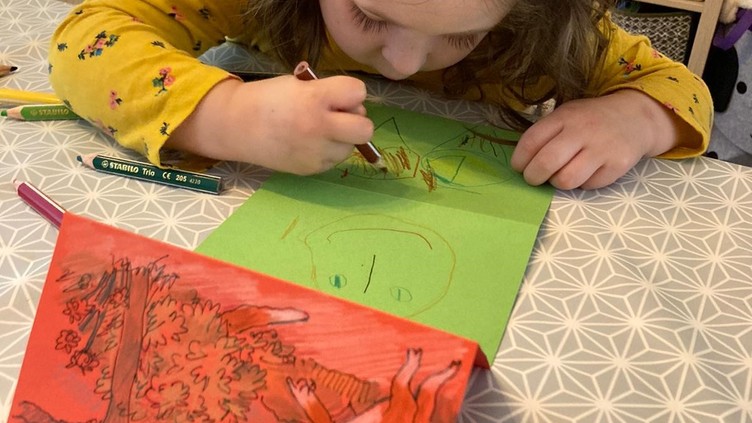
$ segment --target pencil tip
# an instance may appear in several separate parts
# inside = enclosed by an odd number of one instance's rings
[[[83,163],[83,160],[81,155],[77,155],[76,158],[76,160],[82,163]]]
[[[384,173],[388,173],[388,167],[386,166],[381,158],[378,158],[378,160],[372,163],[373,166],[378,169]]]
[[[9,72],[14,72],[19,69],[18,68],[17,66],[16,66],[11,66],[9,70],[11,71]]]

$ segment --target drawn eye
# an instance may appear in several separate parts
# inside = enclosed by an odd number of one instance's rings
[[[390,289],[390,294],[392,298],[399,302],[409,302],[413,300],[412,294],[408,288],[397,286],[392,286]]]
[[[335,288],[339,289],[344,288],[347,284],[347,279],[344,275],[340,274],[334,274],[329,277],[329,283]]]
[[[739,94],[745,94],[747,91],[747,86],[745,82],[741,81],[737,83],[736,89]]]

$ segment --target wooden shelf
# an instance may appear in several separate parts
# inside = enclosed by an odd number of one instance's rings
[[[674,8],[699,13],[700,17],[689,54],[688,68],[698,76],[702,75],[715,31],[723,0],[706,0],[702,1],[686,0],[639,0],[641,2]]]

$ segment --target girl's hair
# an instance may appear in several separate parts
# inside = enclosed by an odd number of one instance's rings
[[[291,69],[302,60],[306,60],[315,68],[322,51],[327,45],[325,26],[319,5],[319,0],[248,0],[249,4],[247,16],[252,22],[252,27],[258,28],[271,43],[272,50],[285,66]]]
[[[467,57],[444,71],[443,78],[445,94],[454,97],[464,96],[470,91],[482,93],[478,88],[483,84],[499,85],[504,91],[497,99],[502,118],[516,129],[523,129],[531,124],[517,110],[521,106],[538,105],[552,98],[559,104],[573,99],[591,96],[587,91],[588,83],[602,60],[611,36],[611,26],[603,21],[615,0],[517,0],[515,6]],[[326,34],[318,0],[250,0],[249,15],[272,43],[273,52],[290,68],[303,59],[315,66],[323,49],[327,46]],[[545,88],[534,92],[529,87]]]

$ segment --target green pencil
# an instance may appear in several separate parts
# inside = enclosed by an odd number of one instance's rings
[[[41,104],[39,105],[23,105],[7,109],[0,110],[0,116],[6,117],[19,120],[32,121],[67,120],[81,119],[64,104]]]
[[[222,181],[221,177],[176,169],[164,169],[147,163],[95,154],[77,155],[77,160],[86,166],[95,170],[110,174],[128,177],[141,180],[212,194],[219,194],[222,189],[221,185]]]

